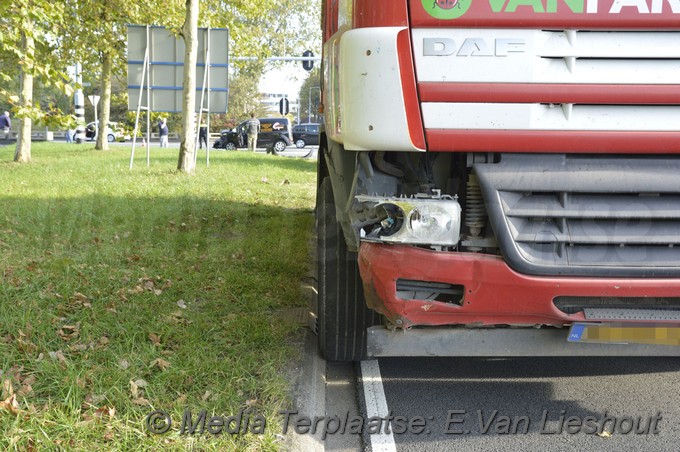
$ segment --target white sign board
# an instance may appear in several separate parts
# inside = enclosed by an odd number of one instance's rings
[[[141,104],[156,112],[182,112],[182,96],[185,46],[182,39],[173,35],[163,27],[150,27],[147,41],[147,26],[128,25],[128,110],[136,110],[141,89],[145,88]],[[196,112],[198,112],[206,67],[209,67],[209,77],[206,81],[206,94],[209,98],[210,113],[225,113],[227,109],[228,87],[228,29],[218,28],[207,29],[202,27],[198,32],[198,53],[196,73],[197,94],[196,99]],[[146,106],[146,80],[142,80],[145,52],[148,44],[149,49],[150,77],[150,105]],[[206,51],[209,47],[209,58],[206,65]],[[204,100],[204,106],[208,106],[208,101]]]

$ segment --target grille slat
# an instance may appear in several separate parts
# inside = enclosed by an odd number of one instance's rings
[[[592,196],[581,194],[569,194],[562,192],[563,196],[568,195],[566,203],[559,200],[559,194],[547,194],[535,193],[528,197],[519,192],[513,201],[513,195],[504,196],[504,200],[513,202],[506,206],[507,216],[520,217],[543,217],[585,218],[634,219],[643,217],[657,219],[680,219],[680,196],[658,196],[641,194],[636,196],[613,196],[598,194],[595,201]]]
[[[541,275],[680,276],[680,165],[679,159],[602,157],[595,158],[552,155],[523,156],[504,154],[499,164],[483,164],[475,166],[491,215],[490,219],[501,249],[511,266],[519,271]]]

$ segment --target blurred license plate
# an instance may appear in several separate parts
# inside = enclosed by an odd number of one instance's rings
[[[574,323],[571,327],[568,338],[568,342],[611,343],[618,343],[623,344],[630,343],[663,345],[680,345],[680,325],[621,324],[609,323],[604,324],[588,323]]]

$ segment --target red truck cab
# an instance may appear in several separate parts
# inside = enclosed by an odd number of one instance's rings
[[[325,0],[324,5],[323,105],[325,130],[320,139],[317,211],[319,290],[317,317],[321,350],[329,360],[355,360],[370,356],[411,355],[507,356],[512,355],[680,355],[680,85],[680,0],[399,0],[384,2],[361,0]]]

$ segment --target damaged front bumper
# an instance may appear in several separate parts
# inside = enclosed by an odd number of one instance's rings
[[[565,298],[581,300],[603,300],[606,308],[608,300],[622,300],[637,303],[633,308],[637,311],[648,309],[652,312],[658,312],[660,302],[665,308],[680,296],[680,279],[553,277],[539,277],[520,274],[510,269],[501,257],[481,254],[429,250],[415,246],[362,242],[359,251],[359,266],[368,306],[386,317],[392,326],[404,329],[414,326],[461,325],[474,327],[507,326],[525,327],[550,325],[560,327],[583,321],[603,321],[597,315],[609,315],[608,320],[612,320],[611,309],[593,309],[590,317],[587,310],[568,311],[556,301]],[[653,317],[655,322],[678,324],[679,309],[676,302],[670,317]],[[634,320],[619,318],[622,322]]]

